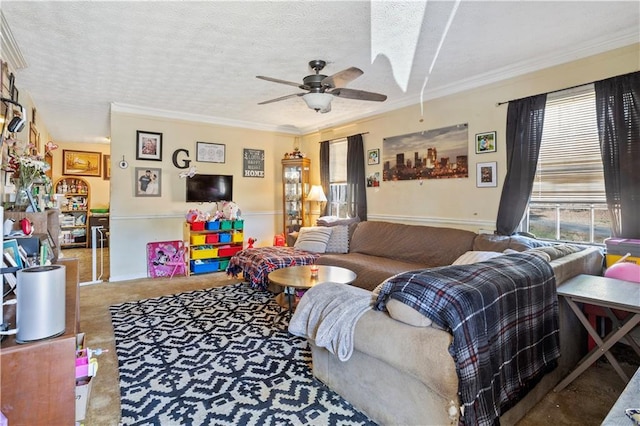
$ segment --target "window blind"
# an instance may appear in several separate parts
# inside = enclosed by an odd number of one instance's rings
[[[548,96],[546,107],[541,145],[536,173],[531,198],[531,202],[570,203],[606,203],[602,161],[600,152],[595,105],[595,94],[593,84],[555,93]]]

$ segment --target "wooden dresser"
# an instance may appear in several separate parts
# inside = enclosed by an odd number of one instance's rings
[[[25,344],[16,344],[15,336],[6,336],[2,341],[0,347],[0,409],[7,418],[10,426],[35,425],[75,425],[75,362],[76,336],[79,331],[79,297],[78,284],[79,280],[77,259],[60,259],[57,263],[66,266],[66,307],[65,330],[64,335]],[[9,328],[15,328],[15,305],[4,307],[4,322],[9,324]]]

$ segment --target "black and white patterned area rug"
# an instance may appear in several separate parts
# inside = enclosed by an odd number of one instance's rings
[[[245,283],[114,305],[110,309],[114,328],[119,367],[123,425],[350,425],[375,424],[311,375],[311,352],[305,340],[287,333],[288,318],[270,293],[249,288]]]

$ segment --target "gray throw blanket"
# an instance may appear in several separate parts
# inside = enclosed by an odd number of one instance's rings
[[[314,286],[303,295],[291,319],[288,329],[291,334],[311,339],[318,346],[325,348],[338,357],[342,361],[348,360],[352,355],[354,343],[354,331],[356,323],[365,312],[371,309],[371,292],[345,284],[328,282]]]
[[[452,266],[406,272],[390,278],[383,284],[374,308],[383,311],[388,299],[396,299],[412,307],[425,315],[438,325],[452,333],[453,341],[449,350],[455,362],[459,380],[458,392],[464,411],[461,421],[466,425],[486,425],[499,424],[499,416],[516,403],[548,372],[556,367],[559,354],[558,308],[554,273],[548,262],[535,253],[520,253],[497,257],[491,260],[469,265]]]

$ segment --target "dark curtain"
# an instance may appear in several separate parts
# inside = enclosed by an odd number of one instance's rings
[[[640,71],[629,74],[595,82],[596,106],[601,154],[603,163],[606,198],[612,222],[612,236],[636,239],[640,238],[640,75]]]
[[[532,189],[538,158],[542,135],[545,108],[547,95],[543,94],[509,102],[507,114],[506,136],[507,173],[502,190],[496,224],[497,235],[512,235],[518,227],[524,214]]]
[[[330,172],[329,168],[330,160],[330,141],[324,141],[320,143],[320,181],[324,194],[326,194],[328,201],[321,212],[321,216],[325,216],[328,215],[329,206],[331,201],[330,199],[331,195],[329,190],[330,184]]]
[[[348,195],[348,209],[350,217],[359,217],[361,221],[367,221],[366,185],[364,163],[365,156],[364,151],[362,134],[347,137],[347,173]]]

